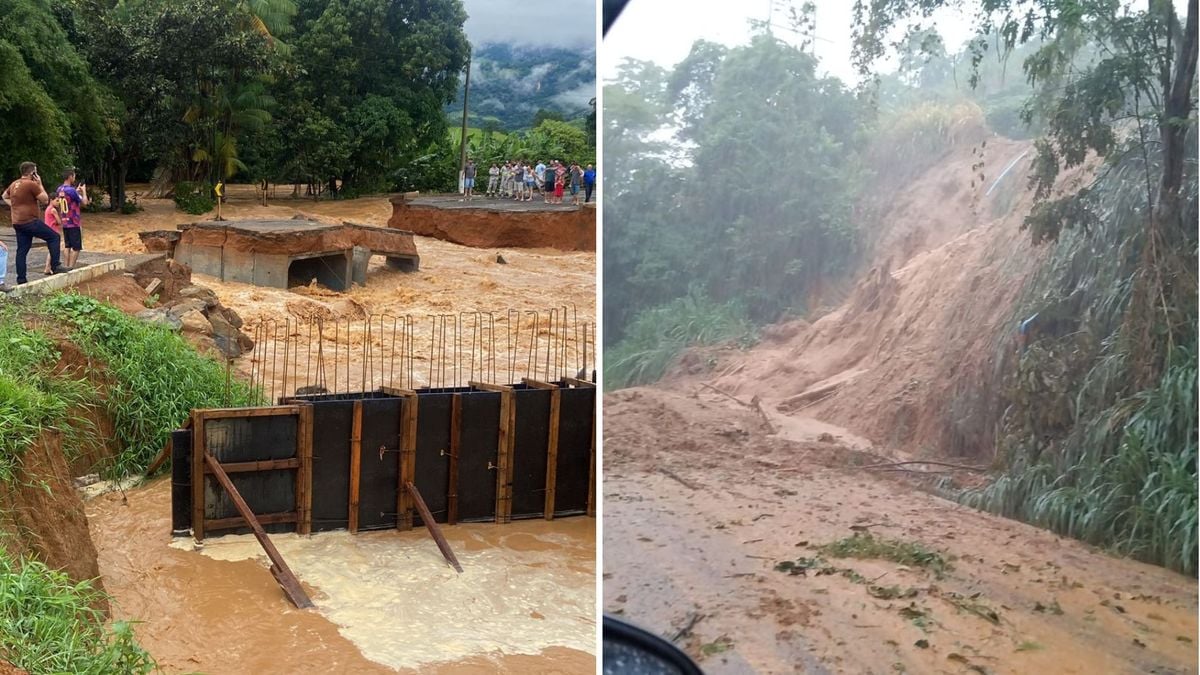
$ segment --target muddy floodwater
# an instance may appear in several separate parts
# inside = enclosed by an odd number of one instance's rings
[[[137,638],[167,672],[252,673],[410,672],[457,673],[589,673],[595,670],[595,520],[587,517],[445,527],[444,532],[465,570],[460,576],[446,565],[426,531],[361,533],[332,532],[303,537],[288,534],[272,535],[273,541],[314,600],[316,610],[295,610],[272,579],[259,544],[249,535],[210,539],[197,551],[190,540],[170,539],[170,481],[162,478],[144,487],[102,495],[87,503],[88,518],[105,586],[115,599],[114,617],[138,620]]]

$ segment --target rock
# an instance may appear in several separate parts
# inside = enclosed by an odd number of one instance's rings
[[[233,310],[220,304],[219,304],[210,311],[216,312],[235,328],[240,329],[243,327],[244,323],[240,316]]]
[[[203,313],[208,307],[205,300],[200,298],[183,298],[178,300],[166,307],[167,311],[174,316],[181,317],[193,311]]]
[[[219,301],[215,293],[210,289],[200,286],[191,285],[180,289],[179,294],[180,298],[203,300],[207,309],[219,305]]]
[[[211,326],[210,322],[199,309],[194,309],[184,313],[179,316],[183,329],[190,332],[206,334],[210,331]]]
[[[154,278],[145,288],[146,294],[152,295],[162,286],[163,282],[161,278]]]
[[[500,254],[497,254],[496,258],[496,262],[499,264],[508,264],[504,257]]]
[[[93,473],[74,478],[74,483],[76,488],[82,488],[97,483],[101,480],[99,474]]]
[[[149,323],[163,325],[173,330],[182,330],[182,323],[178,317],[161,308],[145,310],[136,314],[136,318],[140,319]]]
[[[225,319],[221,313],[211,311],[208,317],[214,341],[218,349],[228,358],[233,359],[254,348],[254,342]]]

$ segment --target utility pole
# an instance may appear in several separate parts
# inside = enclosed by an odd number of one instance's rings
[[[468,126],[468,108],[469,86],[471,63],[471,56],[469,52],[466,67],[466,76],[464,86],[463,108],[460,141],[460,176],[462,176],[465,168],[467,158]]]

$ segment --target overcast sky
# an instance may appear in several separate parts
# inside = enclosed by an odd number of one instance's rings
[[[593,48],[595,44],[597,17],[595,0],[462,0],[469,17],[465,25],[468,38],[476,46],[491,42],[579,48]]]
[[[609,78],[615,75],[616,65],[625,57],[651,61],[667,67],[672,66],[686,57],[694,41],[701,38],[731,46],[748,43],[751,33],[750,20],[765,20],[774,5],[776,25],[787,26],[786,2],[779,0],[742,0],[738,2],[706,3],[703,11],[695,11],[695,3],[684,0],[632,0],[605,39],[601,54],[601,77]],[[852,3],[848,0],[817,0],[815,50],[823,70],[848,82],[857,81],[850,60],[851,47]],[[937,26],[950,50],[955,50],[971,36],[970,15],[942,10],[936,16]],[[797,42],[798,38],[789,32],[777,31],[775,35],[789,42]]]
[[[696,9],[697,3],[686,0],[631,0],[604,40],[600,55],[600,76],[604,79],[614,78],[617,64],[625,57],[655,62],[665,67],[673,66],[687,56],[693,42],[703,39],[731,46],[749,43],[751,32],[749,20],[767,20],[773,6],[776,25],[786,26],[788,0],[740,0],[736,2],[704,3],[703,11]],[[851,84],[858,81],[851,63],[851,31],[854,3],[849,0],[816,0],[816,53],[823,71]],[[950,52],[962,47],[972,36],[972,17],[978,2],[968,2],[966,12],[940,10],[934,14],[935,25]],[[1187,16],[1186,0],[1172,0],[1181,21]],[[777,37],[794,43],[799,40],[790,32],[776,31]],[[879,63],[880,70],[888,70],[895,58],[888,58]],[[1143,3],[1125,0],[1128,5],[1139,9]],[[803,0],[795,0],[798,8]]]

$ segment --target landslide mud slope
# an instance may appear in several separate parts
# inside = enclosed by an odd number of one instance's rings
[[[992,137],[985,146],[993,174],[1020,157],[988,196],[994,175],[983,181],[970,168],[979,160],[978,147],[960,147],[900,190],[878,199],[871,223],[874,259],[843,304],[810,323],[798,319],[764,329],[761,343],[747,352],[727,351],[713,372],[702,374],[713,385],[748,399],[755,394],[783,414],[815,418],[845,427],[882,447],[919,454],[946,452],[988,457],[992,451],[988,438],[955,428],[968,402],[956,398],[962,382],[978,381],[993,369],[997,345],[1013,338],[1014,327],[1007,323],[1025,280],[1034,272],[1047,249],[1034,248],[1019,227],[1033,200],[1025,179],[1032,156],[1029,144]],[[1063,178],[1066,189],[1087,172],[1086,168]]]
[[[609,394],[604,400],[604,608],[672,639],[687,650],[710,673],[1196,673],[1197,591],[1196,581],[1156,567],[1116,558],[1040,529],[973,510],[914,489],[911,485],[856,466],[878,461],[851,448],[852,436],[825,424],[819,439],[795,440],[769,435],[759,415],[711,392],[632,389]],[[838,559],[823,555],[816,548],[865,530],[878,537],[919,545],[942,556],[951,566],[941,579],[930,569],[875,559]],[[775,570],[778,563],[818,558],[840,572],[825,574],[817,568],[798,574]]]

